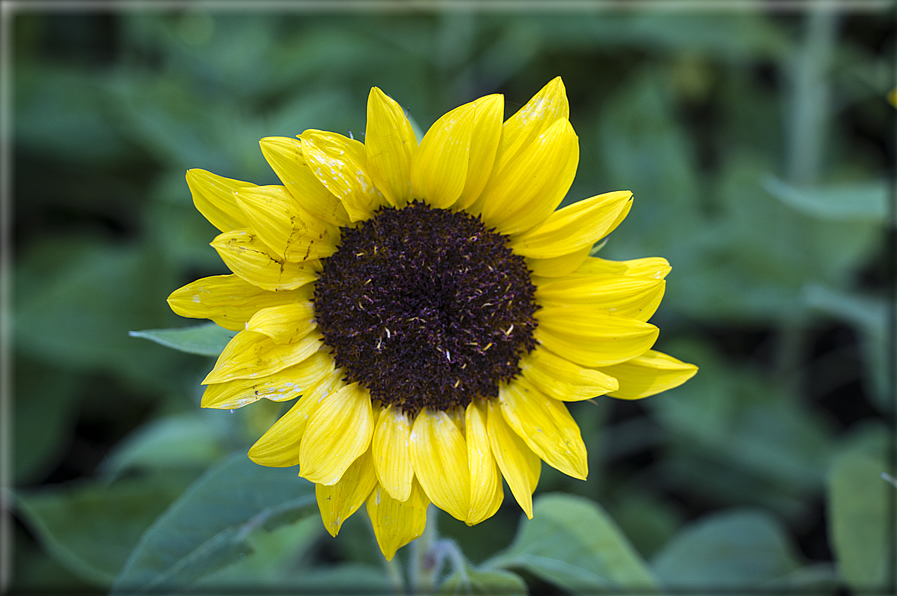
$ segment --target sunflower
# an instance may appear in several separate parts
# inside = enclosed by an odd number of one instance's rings
[[[504,123],[502,95],[489,95],[445,113],[419,141],[401,107],[375,86],[369,94],[364,143],[333,133],[310,129],[295,138],[262,138],[261,150],[283,185],[258,186],[191,169],[186,176],[197,209],[222,232],[212,244],[233,274],[200,279],[172,293],[167,302],[181,316],[209,319],[236,333],[205,380],[202,407],[232,409],[262,399],[297,402],[250,448],[249,457],[263,466],[299,467],[299,475],[313,482],[324,526],[334,537],[345,520],[365,503],[380,547],[387,559],[423,532],[430,503],[472,526],[492,516],[503,502],[502,477],[525,514],[532,518],[532,495],[540,476],[541,461],[577,479],[587,479],[587,453],[579,430],[564,403],[602,396],[636,400],[682,384],[698,369],[652,349],[659,330],[647,322],[660,303],[669,266],[662,257],[617,262],[590,256],[591,247],[621,223],[631,207],[631,192],[617,191],[588,198],[556,211],[572,183],[578,161],[578,140],[568,119],[568,103],[561,78],[556,78]]]

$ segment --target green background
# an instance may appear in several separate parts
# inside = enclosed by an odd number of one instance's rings
[[[239,4],[204,5],[205,9],[14,10],[5,15],[12,37],[9,75],[13,182],[12,435],[3,449],[13,480],[12,589],[91,593],[177,586],[314,590],[391,589],[363,511],[348,521],[337,540],[327,536],[295,470],[265,470],[246,461],[245,451],[278,415],[278,404],[261,403],[233,412],[199,410],[200,382],[214,359],[175,352],[127,332],[190,325],[170,312],[164,298],[197,277],[227,272],[209,243],[217,232],[193,207],[183,174],[191,167],[261,184],[278,182],[259,151],[258,139],[316,128],[362,137],[368,91],[375,84],[400,103],[424,129],[450,108],[488,93],[504,93],[508,116],[556,75],[565,81],[580,146],[578,174],[566,203],[618,188],[634,191],[634,207],[600,254],[614,260],[663,255],[672,265],[664,302],[652,321],[662,329],[657,348],[700,366],[700,373],[681,388],[634,403],[603,398],[571,406],[589,450],[591,477],[580,483],[544,466],[534,520],[525,524],[508,490],[499,514],[472,529],[442,514],[439,531],[454,540],[468,560],[445,563],[443,592],[591,591],[656,586],[697,593],[759,589],[772,593],[894,590],[894,489],[880,474],[892,473],[894,397],[894,107],[885,99],[894,83],[895,11],[887,2],[858,8],[769,10],[721,3],[710,9],[660,2],[623,10],[608,4],[427,4],[336,5],[324,13],[297,4],[252,11]]]

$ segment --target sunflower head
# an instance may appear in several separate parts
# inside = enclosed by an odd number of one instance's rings
[[[568,120],[569,110],[562,79],[554,79],[506,122],[502,95],[491,95],[450,110],[418,141],[401,107],[376,87],[369,95],[364,143],[333,133],[309,129],[296,138],[263,138],[260,148],[283,185],[258,186],[191,169],[186,177],[199,212],[223,232],[211,243],[233,274],[200,279],[172,293],[168,302],[178,315],[211,319],[236,333],[205,380],[203,407],[233,409],[264,398],[275,401],[299,400],[252,447],[248,456],[263,466],[299,467],[299,475],[314,482],[324,525],[334,537],[345,520],[365,503],[381,549],[387,558],[423,532],[430,502],[471,526],[493,515],[503,501],[502,477],[529,518],[542,461],[575,478],[587,478],[587,454],[580,432],[564,403],[602,396],[636,400],[682,384],[698,369],[652,349],[659,330],[647,322],[659,305],[670,266],[662,257],[616,262],[589,256],[593,245],[612,231],[628,214],[632,193],[623,190],[599,195],[556,210],[572,183],[578,161],[578,140]]]

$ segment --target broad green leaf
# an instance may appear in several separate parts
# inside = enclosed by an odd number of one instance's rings
[[[897,360],[889,360],[889,356],[897,357],[894,351],[889,349],[888,317],[889,305],[885,298],[864,295],[860,293],[840,290],[820,285],[809,285],[803,288],[803,297],[809,306],[854,326],[859,330],[862,338],[861,346],[869,366],[864,367],[870,378],[877,404],[882,411],[890,411],[894,405],[895,390],[891,381],[891,373],[897,366]],[[896,306],[890,305],[891,310]]]
[[[808,284],[838,284],[866,260],[879,247],[881,226],[868,220],[820,218],[792,208],[762,189],[761,183],[773,165],[768,160],[736,153],[724,161],[717,194],[721,203],[721,217],[711,225],[701,228],[713,238],[704,251],[695,255],[705,266],[695,268],[691,280],[667,295],[668,299],[677,301],[698,317],[726,317],[737,321],[752,320],[764,325],[771,320],[787,324],[806,316],[806,304],[801,298],[801,289]]]
[[[177,384],[171,372],[182,357],[128,337],[126,330],[160,324],[173,316],[165,301],[166,295],[177,283],[168,267],[151,248],[129,245],[119,246],[97,238],[61,234],[45,241],[32,243],[17,262],[15,287],[14,338],[17,353],[67,369],[97,371],[137,383],[146,390],[167,390]]]
[[[297,594],[305,595],[362,594],[380,594],[384,595],[398,593],[380,567],[352,562],[331,566],[319,566],[297,570],[292,575],[282,586],[287,586]],[[377,549],[376,545],[371,541],[370,548]]]
[[[218,587],[228,592],[234,586],[266,586],[283,588],[288,585],[292,588],[309,570],[301,567],[306,554],[316,541],[325,531],[318,516],[308,516],[296,523],[290,524],[268,531],[263,528],[256,528],[246,537],[254,553],[225,568],[203,578],[196,587],[202,586],[200,591]]]
[[[613,507],[606,505],[613,517],[627,537],[644,557],[650,558],[671,538],[682,524],[684,515],[676,503],[661,498],[657,494],[630,486],[624,486],[617,492]],[[657,437],[656,425],[650,425],[651,436]],[[624,434],[621,432],[614,437]]]
[[[841,576],[846,583],[857,592],[884,590],[888,577],[893,577],[893,568],[889,568],[888,561],[894,554],[890,550],[897,527],[888,527],[888,521],[894,521],[888,510],[895,498],[895,489],[881,477],[882,473],[893,473],[880,456],[874,456],[863,450],[851,449],[839,456],[832,466],[828,481],[828,507],[830,522],[830,541]]]
[[[468,566],[464,568],[456,570],[440,587],[436,594],[440,596],[459,596],[492,595],[506,596],[519,595],[524,596],[529,593],[526,584],[520,576],[512,572],[500,569],[487,570]]]
[[[167,474],[141,477],[118,481],[111,484],[96,482],[79,482],[36,491],[22,491],[16,494],[16,505],[24,523],[31,528],[42,545],[53,558],[84,579],[106,586],[110,585],[123,566],[129,553],[137,543],[143,533],[188,484],[190,479],[182,475]]]
[[[643,40],[640,46],[650,46],[656,51],[698,52],[709,60],[734,62],[755,57],[774,57],[787,55],[793,43],[786,31],[772,20],[747,13],[728,14],[722,11],[690,12],[675,14],[649,10],[636,13],[630,31],[620,37]]]
[[[221,412],[202,410],[157,419],[145,424],[119,444],[103,463],[102,471],[115,475],[129,468],[151,468],[155,469],[192,468],[204,469],[229,453],[233,447],[227,445],[230,437],[227,417],[221,416]]]
[[[830,563],[815,563],[795,570],[764,586],[764,591],[771,594],[774,588],[781,590],[777,593],[784,595],[799,593],[803,596],[831,596],[838,593],[838,588],[844,584],[839,581],[838,573],[834,565]]]
[[[141,337],[170,348],[191,354],[198,354],[202,356],[218,356],[227,344],[237,334],[213,323],[204,323],[199,325],[174,329],[148,329],[144,331],[129,331],[128,335],[132,337]]]
[[[787,575],[799,567],[794,551],[780,522],[763,510],[742,509],[710,514],[684,528],[652,561],[655,573],[664,586],[676,589],[688,588],[735,587],[752,588]]]
[[[85,594],[97,592],[98,582],[84,579],[56,561],[52,556],[48,556],[46,551],[40,544],[36,544],[22,534],[16,533],[13,544],[14,552],[14,567],[10,583],[6,584],[5,588],[9,594]]]
[[[50,370],[44,362],[22,357],[14,358],[13,425],[11,450],[13,458],[15,484],[24,485],[40,480],[53,470],[64,456],[65,446],[69,443],[77,421],[73,414],[78,406],[79,377],[67,371]]]
[[[609,188],[629,189],[634,193],[635,201],[623,227],[631,232],[613,234],[607,249],[617,254],[661,254],[673,260],[670,249],[674,245],[682,246],[694,242],[695,232],[703,228],[699,210],[699,181],[697,177],[697,158],[692,140],[676,117],[669,91],[669,82],[653,71],[641,71],[605,102],[599,116],[598,153],[602,158]]]
[[[850,185],[832,185],[809,189],[797,188],[774,177],[769,177],[762,183],[765,189],[784,204],[800,212],[815,218],[837,220],[856,220],[883,223],[887,217],[888,183],[884,181],[878,182],[859,183]]]
[[[706,346],[691,341],[668,345],[669,351],[688,362],[697,362],[701,367],[701,373],[684,386],[641,402],[670,434],[670,448],[663,452],[665,473],[676,479],[677,486],[703,498],[710,496],[723,503],[760,505],[788,517],[807,513],[807,497],[822,488],[833,449],[829,422],[774,379],[752,368],[731,365]]]
[[[277,585],[278,593],[301,594],[395,594],[399,593],[386,576],[382,567],[366,564],[353,562],[330,566],[315,565],[317,566],[297,569],[281,583]],[[376,543],[370,542],[370,548],[377,549]],[[316,520],[320,526],[320,521]]]
[[[253,552],[246,537],[258,526],[270,526],[312,511],[316,502],[313,485],[297,476],[293,470],[261,467],[250,461],[244,452],[238,452],[220,463],[195,482],[145,533],[115,581],[113,594],[149,592],[183,587]]]
[[[747,12],[639,10],[635,11],[603,11],[593,14],[583,11],[574,16],[547,12],[531,15],[523,13],[514,16],[515,27],[502,27],[501,31],[525,28],[527,37],[518,41],[511,49],[526,52],[537,46],[541,48],[540,57],[545,51],[569,53],[598,50],[625,56],[630,49],[649,56],[658,56],[665,61],[684,56],[697,56],[711,64],[729,65],[758,58],[770,59],[787,54],[793,44],[792,37],[781,26],[759,14],[754,15]]]
[[[803,292],[804,298],[810,306],[831,315],[836,316],[858,327],[874,331],[880,336],[886,335],[887,323],[887,305],[883,300],[848,292],[842,291],[819,285],[809,285],[804,287]]]
[[[236,147],[230,148],[220,145],[224,140],[223,130],[214,130],[215,121],[229,120],[232,124],[226,128],[232,131],[245,122],[234,106],[204,102],[179,76],[153,77],[122,70],[108,80],[106,87],[107,95],[122,132],[167,167],[183,171],[198,164],[216,163],[232,169],[231,155],[246,150],[249,139],[247,134]]]
[[[130,331],[129,336],[148,339],[164,346],[188,353],[209,356],[218,356],[227,344],[236,334],[213,323],[207,323],[200,325],[182,328],[146,330],[142,331]]]
[[[16,145],[22,149],[80,164],[113,164],[126,158],[130,149],[104,105],[101,75],[86,70],[18,62],[15,74],[14,98],[17,106],[14,131]]]
[[[492,568],[521,568],[561,587],[575,592],[621,587],[632,589],[652,589],[658,585],[651,571],[613,521],[599,505],[585,498],[562,494],[547,494],[535,499],[533,520],[523,519],[514,542],[508,549],[483,565]]]

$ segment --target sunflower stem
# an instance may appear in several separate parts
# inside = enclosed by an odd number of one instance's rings
[[[813,6],[806,14],[804,35],[800,49],[791,61],[783,66],[790,82],[786,127],[786,164],[788,181],[796,187],[808,187],[818,183],[823,167],[824,150],[828,126],[831,117],[829,72],[838,28],[838,13],[829,7]],[[806,331],[806,324],[799,315],[785,323],[780,330],[776,359],[777,369],[789,389],[795,393],[800,389],[802,360]]]
[[[431,594],[434,590],[437,570],[437,559],[434,547],[438,539],[438,531],[437,522],[438,508],[434,507],[427,508],[427,521],[424,531],[420,537],[411,543],[412,548],[409,575],[409,581],[413,595]]]
[[[441,539],[434,544],[433,550],[437,553],[438,562],[436,568],[437,575],[441,573],[444,562],[447,557],[453,570],[459,575],[462,585],[469,586],[469,578],[467,574],[468,563],[460,548],[454,540],[450,539]]]
[[[387,560],[383,556],[384,567],[391,583],[396,596],[405,596],[406,592],[405,586],[405,582],[399,560],[395,557],[391,560]]]

